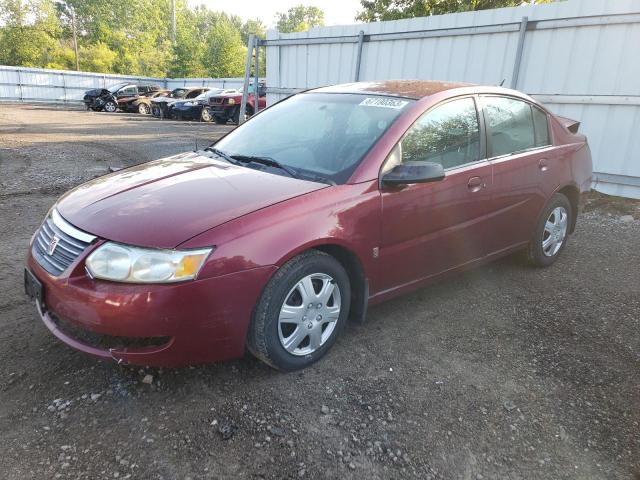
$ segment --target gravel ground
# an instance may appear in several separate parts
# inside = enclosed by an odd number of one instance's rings
[[[166,122],[129,114],[102,114],[44,106],[0,105],[0,467],[2,479],[216,479],[220,478],[461,479],[640,479],[640,204],[595,195],[561,259],[549,269],[531,269],[510,258],[371,309],[365,325],[350,325],[327,358],[306,371],[292,374],[277,373],[250,357],[225,363],[176,370],[140,369],[99,362],[65,347],[44,328],[22,291],[22,261],[30,237],[57,196],[78,183],[106,172],[108,166],[125,166],[180,152],[223,134],[231,128],[207,124]]]

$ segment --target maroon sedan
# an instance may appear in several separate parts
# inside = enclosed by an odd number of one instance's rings
[[[589,147],[576,122],[556,116],[525,94],[503,88],[423,81],[390,81],[341,85],[304,92],[273,105],[205,150],[150,162],[90,181],[62,196],[32,239],[24,282],[46,326],[63,342],[89,354],[131,364],[173,366],[241,357],[247,349],[271,366],[284,370],[300,369],[319,359],[331,348],[348,319],[363,321],[368,306],[421,287],[450,274],[523,250],[532,264],[547,267],[558,258],[575,226],[582,195],[590,189],[592,169]]]

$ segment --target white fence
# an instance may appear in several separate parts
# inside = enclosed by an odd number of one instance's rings
[[[501,83],[533,95],[558,114],[581,120],[581,131],[588,135],[594,159],[597,189],[606,193],[640,198],[640,0],[570,0],[545,5],[526,6],[356,25],[314,28],[307,32],[288,34],[269,31],[265,42],[269,104],[300,89],[359,80],[406,79],[437,79],[495,85]]]
[[[0,66],[0,101],[48,102],[61,103],[81,102],[85,91],[94,88],[105,88],[121,82],[142,83],[153,84],[170,89],[181,87],[195,87],[199,86],[229,88],[241,88],[244,80],[240,78],[158,78],[94,73],[5,66]]]

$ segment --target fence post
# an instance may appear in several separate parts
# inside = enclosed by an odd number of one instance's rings
[[[356,62],[355,69],[354,81],[358,83],[360,76],[361,61],[364,36],[364,31],[361,30],[358,35],[357,52]]]
[[[254,46],[254,35],[250,33],[247,46],[247,54],[245,66],[244,82],[243,87],[243,93],[241,101],[239,116],[239,124],[243,123],[245,115],[247,98],[250,79],[250,74],[252,54]]]
[[[22,69],[18,68],[16,70],[18,82],[19,96],[19,101],[22,102],[23,100],[23,92],[21,74],[21,70]]]
[[[65,75],[63,71],[61,74],[63,90],[63,103],[66,103],[67,101],[67,97],[66,84]]]
[[[259,95],[258,91],[259,77],[259,45],[260,39],[256,34],[255,41],[255,73],[254,96],[254,101],[255,105],[254,110],[254,114],[259,112]]]
[[[528,21],[528,17],[524,16],[521,21],[520,26],[518,42],[514,66],[511,82],[511,88],[516,89],[517,87],[524,46]]]

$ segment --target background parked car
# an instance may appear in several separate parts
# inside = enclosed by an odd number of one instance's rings
[[[219,124],[224,124],[231,120],[238,125],[240,117],[240,110],[242,99],[242,92],[236,91],[237,92],[210,97],[209,101],[208,114]],[[259,108],[262,109],[266,107],[266,84],[260,83],[258,89],[258,96]],[[246,117],[252,116],[255,111],[255,93],[250,93],[248,97],[245,112]]]
[[[207,107],[211,97],[219,95],[236,94],[241,93],[235,89],[228,89],[214,88],[199,95],[193,99],[178,101],[169,106],[168,115],[171,118],[209,122],[213,121],[214,119],[210,111]]]
[[[166,96],[170,93],[170,90],[163,89],[148,93],[148,94],[135,97],[119,99],[118,102],[118,108],[124,112],[128,112],[144,114],[151,114],[151,99]]]
[[[167,118],[169,106],[181,99],[194,99],[199,95],[210,90],[208,87],[199,87],[197,88],[178,88],[173,90],[170,94],[165,97],[154,98],[151,102],[151,112],[154,117]]]
[[[87,108],[96,111],[116,112],[119,102],[124,102],[160,90],[160,87],[156,85],[138,84],[124,83],[120,83],[105,89],[94,89],[86,91],[83,100]]]

